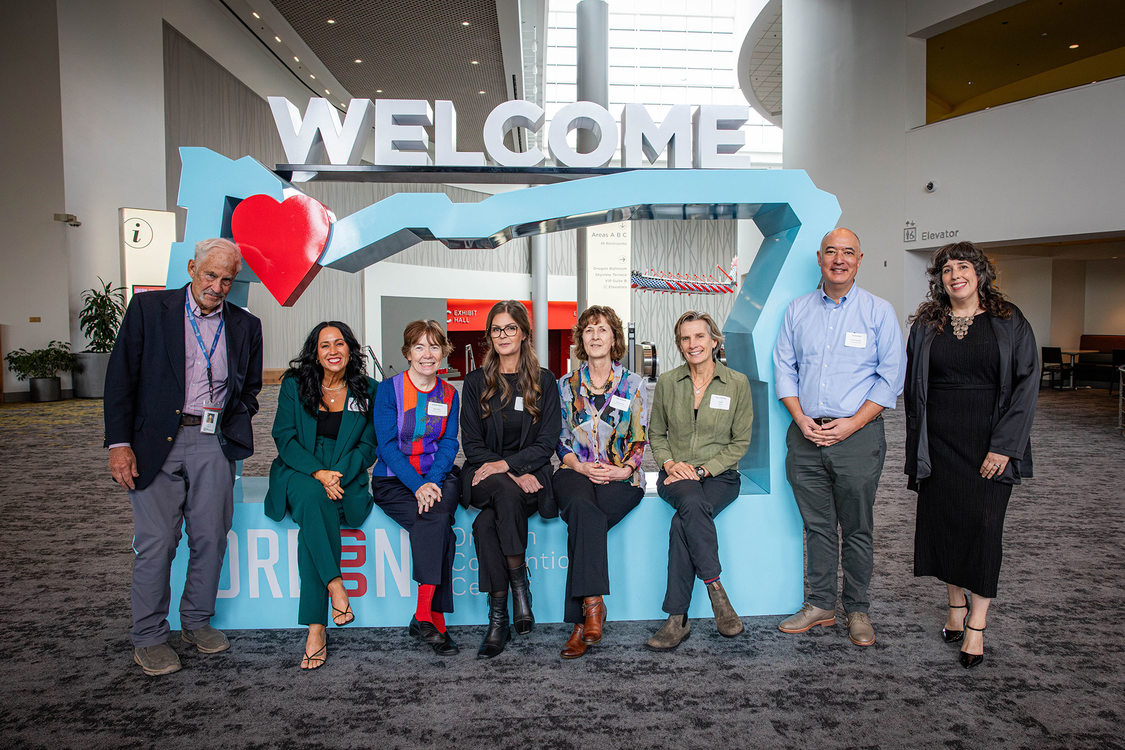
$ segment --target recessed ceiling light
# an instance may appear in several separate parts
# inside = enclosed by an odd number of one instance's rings
[[[461,24],[463,26],[469,26],[472,24],[468,21],[462,21]]]
[[[324,89],[324,93],[327,95],[329,95],[331,94],[330,90],[326,89]]]
[[[300,62],[299,57],[295,56],[293,58],[295,62]]]
[[[486,93],[486,91],[484,90],[480,90],[479,89],[478,94],[482,95]]]
[[[280,43],[282,41],[280,37],[275,35],[274,37],[275,41],[275,42]]]
[[[255,19],[259,19],[261,18],[260,14],[255,11],[253,13],[252,11],[252,15]]]
[[[383,90],[381,89],[376,89],[376,93],[383,93]]]
[[[1080,45],[1076,43],[1074,44],[1069,45],[1069,49],[1077,49],[1079,46]]]
[[[354,60],[355,65],[356,64],[360,64],[364,61],[363,60],[358,58]]]
[[[335,24],[337,22],[333,19],[327,19],[327,21],[326,22],[331,25],[331,24]]]
[[[310,79],[316,80],[316,76],[312,74],[310,74]]]
[[[968,85],[973,85],[973,81],[967,81]]]
[[[479,61],[477,60],[472,60],[471,63],[471,65],[479,65]]]

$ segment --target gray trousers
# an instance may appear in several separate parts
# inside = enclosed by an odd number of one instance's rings
[[[886,452],[883,421],[880,416],[842,442],[828,447],[819,447],[806,439],[795,423],[790,425],[786,438],[787,447],[786,472],[803,520],[806,542],[808,592],[807,601],[817,607],[834,610],[836,604],[838,552],[842,547],[843,587],[843,604],[846,612],[867,612],[869,607],[867,592],[873,570],[873,506]]]
[[[738,498],[742,478],[736,469],[698,481],[685,479],[665,485],[667,473],[661,468],[657,483],[658,495],[676,510],[670,525],[668,571],[666,595],[662,608],[668,614],[685,614],[689,608],[695,577],[705,581],[720,576],[721,570],[718,554],[717,532],[713,518]]]
[[[134,517],[134,559],[131,597],[133,619],[130,637],[136,647],[146,647],[164,643],[169,637],[170,570],[181,535],[181,526],[186,528],[190,553],[187,574],[180,609],[181,626],[186,629],[197,629],[208,624],[214,612],[218,584],[232,521],[233,505],[234,462],[226,458],[215,435],[203,435],[197,427],[181,427],[178,431],[170,454],[152,483],[144,489],[129,491]]]

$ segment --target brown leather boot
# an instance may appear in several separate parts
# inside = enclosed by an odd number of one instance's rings
[[[571,635],[560,652],[560,656],[564,659],[576,659],[584,655],[588,648],[587,644],[583,641],[583,636],[584,628],[583,624],[576,624]]]
[[[607,616],[607,612],[602,595],[583,598],[583,612],[585,619],[582,640],[585,644],[590,645],[597,643],[601,640],[603,632],[603,626]]]

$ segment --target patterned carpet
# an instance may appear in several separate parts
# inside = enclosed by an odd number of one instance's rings
[[[710,620],[693,621],[693,635],[675,654],[653,655],[641,647],[657,622],[610,623],[604,643],[578,662],[562,662],[556,654],[566,635],[562,625],[539,627],[491,663],[473,659],[480,628],[453,628],[466,651],[446,660],[420,650],[402,630],[332,629],[327,667],[310,674],[295,669],[303,637],[297,630],[231,632],[232,651],[206,657],[174,641],[186,668],[167,678],[146,678],[132,662],[127,636],[131,522],[127,496],[108,479],[101,441],[101,401],[0,405],[0,633],[7,651],[0,665],[0,747],[453,747],[528,748],[617,747],[1122,748],[1125,686],[1125,441],[1116,427],[1116,401],[1102,391],[1042,392],[1034,439],[1038,477],[1015,490],[1007,522],[1006,559],[986,638],[987,661],[971,673],[956,665],[956,647],[940,642],[945,587],[911,575],[914,498],[901,474],[902,412],[887,415],[889,455],[876,509],[876,563],[871,595],[878,642],[866,650],[850,645],[843,626],[797,636],[779,634],[775,618],[746,618],[746,634],[731,640],[718,637]],[[268,434],[276,389],[267,389],[257,424],[261,453],[245,464],[246,475],[263,475],[273,454]]]

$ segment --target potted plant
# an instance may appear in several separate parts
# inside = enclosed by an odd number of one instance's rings
[[[58,373],[62,371],[73,371],[76,365],[76,358],[70,347],[70,343],[52,340],[46,348],[29,351],[22,348],[8,353],[5,358],[9,368],[19,380],[30,379],[30,400],[34,402],[56,401],[61,397],[61,391]]]
[[[114,344],[125,309],[124,286],[115,287],[98,277],[100,286],[82,291],[83,308],[79,311],[79,324],[89,343],[87,350],[77,354],[78,365],[74,377],[74,396],[81,398],[102,398],[110,351]]]

